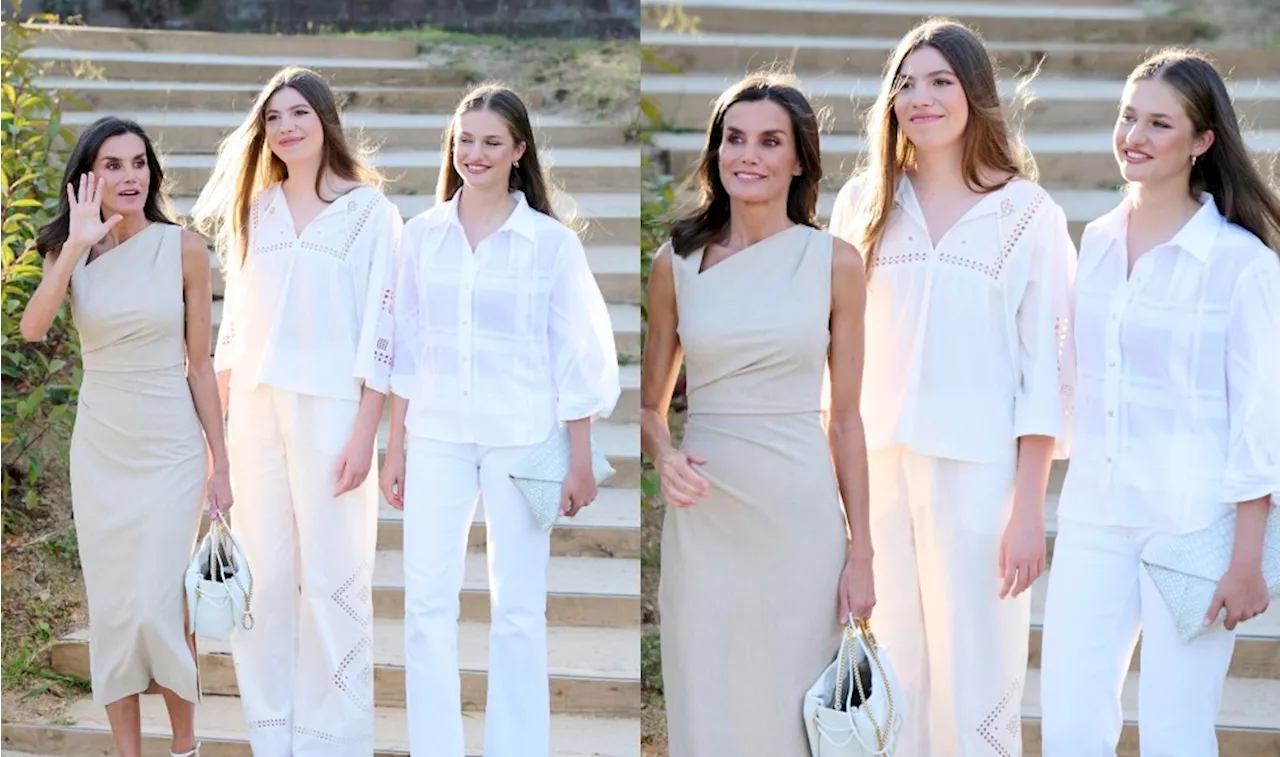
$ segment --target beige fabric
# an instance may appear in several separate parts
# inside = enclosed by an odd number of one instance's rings
[[[95,704],[104,705],[147,689],[152,680],[193,702],[198,698],[195,661],[186,641],[183,577],[198,532],[206,470],[205,442],[186,380],[180,228],[153,224],[92,262],[81,262],[71,278],[72,310],[82,345],[84,373],[70,453],[73,510],[89,605],[91,673]]]
[[[661,591],[663,667],[671,757],[808,757],[808,748],[802,716],[802,695],[837,654],[841,630],[837,620],[837,587],[845,553],[846,529],[824,427],[824,386],[829,335],[832,236],[807,227],[795,227],[745,249],[700,273],[701,251],[674,260],[680,337],[685,353],[690,412],[684,444],[709,460],[702,471],[712,484],[708,495],[689,509],[667,508],[663,530]]]

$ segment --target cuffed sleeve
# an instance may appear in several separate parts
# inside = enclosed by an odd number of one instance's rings
[[[394,204],[379,194],[371,201],[376,204],[371,210],[368,222],[372,236],[369,257],[369,267],[364,299],[360,337],[357,345],[354,376],[363,381],[365,386],[383,394],[389,392],[393,355],[395,280],[395,269],[403,223],[398,210]]]
[[[412,221],[405,227],[395,266],[394,334],[390,383],[391,392],[403,398],[410,399],[417,371],[416,354],[419,342],[418,320],[419,307],[418,271],[420,248],[420,225]]]
[[[226,260],[221,262],[224,290],[221,305],[221,312],[213,358],[214,369],[216,373],[230,370],[235,362],[235,356],[238,345],[237,334],[238,314],[242,284],[238,263],[233,258],[234,252],[226,254]]]
[[[1241,274],[1230,304],[1226,334],[1226,370],[1228,409],[1228,439],[1226,468],[1223,479],[1221,502],[1238,503],[1280,493],[1280,262],[1270,254],[1248,266]]]
[[[1016,323],[1020,379],[1014,400],[1014,436],[1041,435],[1056,437],[1055,457],[1061,459],[1069,455],[1074,391],[1075,363],[1073,333],[1073,290],[1076,266],[1076,250],[1070,238],[1064,213],[1058,205],[1046,200],[1046,210],[1035,219],[1037,239],[1031,251],[1032,257],[1029,278],[1016,314]]]
[[[620,397],[619,369],[613,331],[605,302],[589,266],[585,251],[578,237],[570,232],[561,247],[553,273],[548,324],[551,359],[557,390],[556,413],[561,422],[591,417],[608,417]]]

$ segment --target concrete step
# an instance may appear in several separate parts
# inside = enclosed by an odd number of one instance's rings
[[[465,86],[476,79],[476,74],[464,68],[438,66],[421,58],[344,58],[325,53],[323,57],[296,57],[254,54],[243,55],[156,51],[100,50],[89,51],[77,49],[37,47],[28,52],[30,58],[48,65],[47,72],[54,75],[71,76],[91,65],[95,74],[110,81],[170,81],[232,83],[255,82],[263,85],[279,70],[288,66],[300,66],[317,70],[334,86],[359,85],[376,85],[402,87],[437,86]]]
[[[813,36],[760,33],[723,34],[713,33],[684,33],[654,29],[642,29],[642,40],[658,59],[688,73],[732,73],[737,75],[782,62],[808,80],[818,75],[866,76],[878,79],[899,38]],[[1043,41],[1012,41],[990,40],[985,45],[1005,74],[1033,70],[1039,64],[1043,75],[1124,79],[1152,49],[1152,45]],[[1212,57],[1220,69],[1236,80],[1274,76],[1280,69],[1280,49],[1245,49],[1212,46],[1199,48]],[[643,70],[647,81],[649,74],[667,73],[660,67],[645,61]]]
[[[196,55],[224,55],[257,56],[267,49],[280,58],[297,59],[324,57],[375,59],[413,59],[419,54],[417,41],[402,37],[393,37],[227,33],[56,25],[41,25],[39,47],[99,52],[178,52]]]
[[[57,90],[71,97],[86,109],[108,112],[131,110],[221,110],[248,113],[265,82],[218,83],[166,80],[144,81],[111,81],[46,75],[35,80],[41,88]],[[369,85],[337,85],[333,89],[341,107],[354,110],[376,110],[391,113],[447,113],[453,110],[466,92],[462,86],[404,87]],[[529,107],[536,108],[536,104],[528,103]]]
[[[171,111],[165,110],[107,111],[111,114],[136,121],[148,132],[162,153],[212,154],[226,135],[243,121],[248,108],[243,111]],[[448,114],[389,113],[372,111],[346,111],[342,116],[349,139],[365,139],[386,150],[438,149],[450,118]],[[608,124],[584,124],[554,115],[532,114],[539,148],[574,147],[614,147],[625,143],[625,127]],[[77,136],[89,124],[108,112],[88,111],[69,111],[63,114],[63,123]]]
[[[631,188],[626,191],[614,193],[587,193],[561,194],[554,202],[555,209],[562,219],[568,218],[575,223],[581,222],[585,227],[583,232],[584,242],[589,246],[625,246],[634,247],[640,245],[639,222],[640,197],[636,188]],[[388,198],[397,206],[406,221],[436,205],[434,191],[421,194],[388,194]],[[182,222],[189,221],[189,215],[195,200],[194,194],[175,196],[173,200],[174,209]],[[389,193],[401,188],[394,185],[387,187]]]
[[[1222,706],[1217,722],[1219,753],[1224,757],[1273,757],[1280,752],[1280,680],[1228,678],[1224,686]],[[1022,709],[1024,757],[1041,757],[1039,669],[1028,670]],[[1138,679],[1136,673],[1130,673],[1124,683],[1122,693],[1124,727],[1116,757],[1139,757],[1137,720],[1138,716]]]
[[[604,453],[616,472],[614,476],[604,482],[601,488],[632,489],[639,487],[640,475],[640,431],[638,423],[621,423],[610,420],[594,422],[592,429],[592,437],[593,445]],[[385,455],[390,425],[385,417],[379,425],[377,440],[380,466]]]
[[[1026,141],[1038,164],[1041,183],[1047,187],[1068,187],[1079,190],[1116,189],[1123,181],[1112,151],[1111,132],[1098,133],[1027,134]],[[837,134],[823,136],[822,143],[824,169],[823,190],[837,191],[857,167],[864,141],[861,136]],[[665,171],[681,178],[695,165],[703,146],[704,135],[697,133],[657,133],[652,138],[654,148],[665,158]],[[1261,165],[1271,160],[1280,152],[1280,131],[1258,131],[1245,134],[1246,145],[1257,154]]]
[[[581,511],[574,518],[563,518],[553,531],[551,537],[551,554],[559,556],[584,556],[638,558],[640,554],[640,490],[603,487],[594,503]],[[377,548],[381,550],[400,550],[404,549],[403,530],[403,512],[395,509],[380,498]],[[468,549],[484,551],[486,542],[484,505],[481,497],[468,537]]]
[[[1124,85],[1124,79],[1091,79],[1040,75],[1031,84],[1033,99],[1028,107],[1016,103],[1018,80],[1002,79],[999,88],[1007,112],[1025,119],[1026,132],[1094,132],[1114,124]],[[666,128],[704,131],[714,100],[741,75],[733,74],[647,75],[642,80],[642,92],[656,104]],[[861,133],[867,113],[874,105],[881,83],[878,75],[871,74],[858,77],[817,76],[799,82],[815,109],[829,111],[831,131],[835,133]],[[1235,83],[1231,88],[1235,107],[1245,121],[1260,128],[1280,128],[1280,79],[1254,80]]]
[[[640,708],[640,628],[633,626],[619,628],[549,627],[547,637],[552,713],[599,717],[638,717]],[[403,619],[376,619],[373,626],[374,704],[380,707],[405,707],[405,633]],[[458,649],[463,709],[479,712],[485,710],[489,662],[490,625],[467,621],[458,627]],[[230,643],[202,638],[197,642],[203,694],[210,695],[239,696]],[[59,673],[86,678],[90,676],[88,630],[79,630],[61,639],[52,648],[52,668]]]
[[[63,757],[99,757],[115,753],[105,711],[86,697],[72,704],[54,723],[3,723],[3,740],[6,748],[55,753]],[[551,721],[551,754],[555,757],[640,757],[640,720],[636,718],[595,718],[570,715],[553,715]],[[209,696],[196,709],[197,736],[203,744],[202,753],[215,757],[252,757],[246,734],[241,703],[237,697]],[[408,757],[407,713],[401,708],[379,707],[375,709],[375,747],[373,757]],[[167,714],[160,696],[144,696],[141,700],[144,755],[168,755],[170,732]],[[481,757],[485,723],[484,713],[467,712],[463,718],[467,757]]]
[[[960,19],[975,28],[988,40],[1062,41],[1160,44],[1187,43],[1196,37],[1198,23],[1189,19],[1151,17],[1135,6],[1070,6],[1028,3],[936,2],[917,2],[910,0],[852,0],[837,3],[819,0],[642,0],[642,6],[659,10],[678,6],[686,15],[697,19],[697,29],[702,32],[727,33],[757,33],[764,29],[776,34],[851,37],[861,36],[898,38],[927,16],[946,16]]]
[[[640,560],[635,558],[551,556],[548,568],[547,618],[549,626],[626,628],[639,625]],[[379,550],[376,555],[373,576],[375,617],[396,619],[404,617],[404,587],[403,554],[398,550]],[[466,556],[465,574],[461,594],[461,621],[489,623],[489,583],[486,555],[482,552],[469,552]]]
[[[598,193],[635,191],[640,181],[640,157],[638,148],[615,147],[611,148],[567,148],[547,150],[540,155],[543,163],[550,171],[553,179],[569,193],[589,192]],[[379,151],[372,162],[387,176],[390,191],[407,194],[434,194],[442,156],[437,149],[412,151]],[[207,181],[215,161],[214,154],[178,154],[165,156],[164,168],[174,194],[197,194]]]

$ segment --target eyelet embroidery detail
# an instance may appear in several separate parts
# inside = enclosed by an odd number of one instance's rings
[[[995,280],[999,280],[1005,263],[1016,248],[1022,237],[1030,227],[1031,221],[1035,218],[1045,199],[1046,193],[1040,189],[1031,199],[1027,207],[1015,225],[1012,231],[1003,241],[998,257],[994,263],[986,263],[948,253],[939,253],[939,260],[980,272]],[[1001,201],[1001,217],[1005,216],[1005,203],[1013,204],[1011,199],[1006,197]]]
[[[282,242],[256,248],[253,253],[255,255],[259,255],[287,249],[292,246],[292,242]]]
[[[1020,704],[1022,699],[1023,681],[1016,677],[1009,689],[996,706],[977,727],[978,733],[997,757],[1011,757],[1022,754],[1021,724]]]
[[[1000,217],[1007,217],[1013,214],[1016,209],[1012,199],[1006,197],[1002,199],[1000,206]]]
[[[331,596],[334,602],[355,621],[362,627],[367,627],[371,621],[372,611],[369,581],[370,566],[365,562],[360,568],[339,587]],[[359,589],[353,594],[349,594],[359,581]]]
[[[288,727],[287,719],[277,718],[275,719],[269,719],[250,721],[247,726],[250,729],[256,729],[282,727]]]
[[[236,331],[234,321],[228,321],[219,329],[218,346],[220,347],[227,346],[233,343],[235,339],[235,335]]]
[[[331,743],[348,743],[363,740],[359,737],[345,737],[309,728],[301,727],[294,727],[294,734],[314,738]]]
[[[344,250],[338,250],[328,246],[306,241],[300,241],[298,246],[304,249],[324,253],[340,260],[346,260],[350,245]]]
[[[362,231],[380,198],[376,193],[367,205],[354,226],[352,228],[346,241],[346,249],[349,250]],[[355,211],[355,200],[349,202],[349,210]]]
[[[353,649],[346,654],[334,674],[333,682],[352,702],[365,711],[372,710],[371,696],[373,676],[371,646],[371,638],[365,634]]]
[[[871,264],[872,268],[895,265],[913,262],[923,262],[927,260],[927,253],[923,252],[912,252],[881,256],[878,252],[872,255]]]

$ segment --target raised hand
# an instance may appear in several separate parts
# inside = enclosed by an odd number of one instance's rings
[[[70,225],[68,237],[64,247],[84,254],[108,234],[122,219],[121,215],[115,214],[104,221],[101,214],[101,197],[106,180],[96,177],[92,171],[80,176],[78,189],[71,184],[67,186],[70,209]]]

